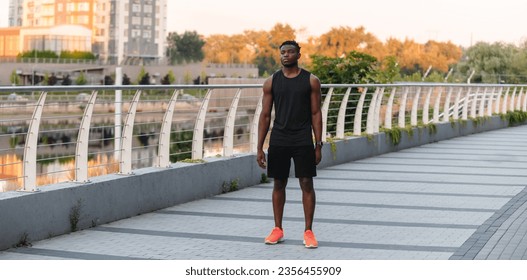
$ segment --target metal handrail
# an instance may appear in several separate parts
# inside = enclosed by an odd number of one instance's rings
[[[132,174],[134,169],[145,167],[165,168],[184,157],[197,160],[207,156],[234,156],[241,153],[252,153],[256,152],[258,118],[261,112],[261,84],[223,84],[219,85],[178,85],[76,86],[44,86],[0,87],[0,176],[0,191],[8,184],[15,186],[7,189],[35,191],[40,187],[54,181],[39,179],[54,176],[58,173],[66,173],[67,179],[81,183],[89,181],[90,177],[109,173]],[[341,138],[377,133],[382,129],[387,129],[448,121],[501,114],[511,111],[527,111],[527,85],[416,83],[395,84],[324,84],[322,109],[324,142],[328,137]],[[71,158],[75,165],[40,172],[37,163],[63,161]],[[128,93],[122,102],[114,103],[113,92],[124,91]],[[113,116],[126,119],[119,126],[110,124],[109,119]],[[65,100],[56,100],[59,92],[76,93]],[[88,161],[105,156],[105,163]],[[102,167],[105,171],[87,172]],[[12,98],[12,92],[24,98]],[[68,145],[76,146],[73,153]],[[60,142],[56,139],[56,135],[62,135]],[[96,151],[93,145],[101,147]],[[109,143],[115,141],[113,148]],[[116,109],[128,107],[122,111]]]

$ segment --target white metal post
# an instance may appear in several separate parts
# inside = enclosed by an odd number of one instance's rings
[[[523,95],[523,91],[524,89],[523,86],[520,90],[520,92],[517,99],[515,110],[520,110],[521,108],[521,103]]]
[[[337,121],[336,136],[338,138],[344,138],[345,121],[345,117],[347,106],[349,95],[351,91],[351,87],[348,87],[348,88],[344,96],[341,104],[339,109]]]
[[[332,86],[328,91],[328,92],[325,98],[321,109],[322,119],[322,136],[321,141],[325,142],[327,138],[327,121],[331,99],[334,89]]]
[[[471,89],[473,88],[468,88],[468,89],[465,95],[463,107],[462,114],[462,120],[467,120],[468,118],[468,109],[471,92]]]
[[[514,111],[515,98],[516,96],[517,87],[515,87],[511,96],[509,106],[508,106],[510,111]]]
[[[250,130],[250,152],[252,153],[256,153],[257,151],[258,137],[258,128],[259,120],[262,110],[262,103],[263,99],[261,95],[257,104],[253,118],[253,119]]]
[[[96,100],[97,96],[97,91],[93,91],[87,104],[85,108],[84,114],[80,126],[76,146],[75,171],[75,182],[88,182],[88,157],[89,135],[91,125],[92,115]]]
[[[406,111],[407,97],[409,93],[410,88],[408,87],[406,87],[400,100],[399,111],[398,123],[398,127],[404,128],[406,125]]]
[[[432,88],[431,86],[426,94],[425,101],[423,106],[422,115],[422,120],[424,124],[430,123],[429,122],[429,111],[431,95],[433,90],[433,86]]]
[[[439,87],[434,103],[433,118],[433,122],[435,123],[439,123],[440,119],[439,117],[440,113],[440,105],[443,89],[443,87]],[[451,87],[449,91],[450,93],[451,91]]]
[[[373,133],[378,133],[380,128],[380,113],[381,109],[382,101],[384,94],[385,89],[383,86],[378,96],[375,108],[374,118],[373,129]]]
[[[481,117],[485,116],[485,109],[487,94],[489,87],[485,87],[483,91],[483,93],[481,97],[480,104],[478,112],[478,115]]]
[[[36,182],[36,174],[37,170],[36,165],[38,140],[39,128],[41,121],[42,113],[46,98],[48,92],[42,92],[36,105],[31,119],[29,125],[28,131],[25,144],[23,159],[23,182],[22,191],[37,191]]]
[[[500,87],[500,88],[496,96],[496,103],[494,103],[494,112],[495,114],[499,114],[500,112],[500,107],[501,97],[503,93],[503,87]]]
[[[411,120],[411,126],[417,126],[418,122],[417,119],[419,99],[420,97],[421,87],[417,87],[417,91],[414,96],[412,100]]]
[[[366,129],[366,133],[369,134],[373,134],[374,132],[374,126],[375,110],[377,102],[378,96],[379,98],[379,93],[381,89],[380,87],[377,87],[374,92],[371,99],[370,104],[367,115]]]
[[[120,174],[132,174],[131,168],[132,164],[132,146],[133,130],[138,102],[141,94],[139,89],[135,94],[130,104],[128,112],[125,121],[122,133],[122,137],[120,153],[120,158],[119,162],[120,166]]]
[[[115,148],[114,156],[115,160],[120,158],[120,152],[122,133],[121,135],[122,129],[122,90],[116,90],[115,93],[114,111],[115,116],[114,123],[114,150]],[[119,86],[122,85],[122,67],[116,67],[116,74],[115,85]]]
[[[224,131],[223,148],[223,156],[228,157],[234,155],[234,132],[237,109],[242,90],[240,87],[237,91],[231,103],[229,110],[228,115],[226,119]]]
[[[361,130],[362,116],[362,112],[364,105],[365,99],[368,89],[369,88],[364,88],[359,98],[359,100],[355,114],[354,119],[354,128],[353,135],[357,136],[361,135],[362,129]],[[348,93],[351,89],[352,88],[348,88]],[[339,114],[340,116],[340,112],[339,110]],[[346,102],[347,104],[347,99]],[[341,106],[342,108],[342,103]]]
[[[387,129],[391,129],[392,127],[392,120],[393,104],[394,98],[397,88],[398,87],[394,87],[391,92],[386,106],[386,111],[385,116],[384,127]]]
[[[461,96],[463,92],[463,89],[464,88],[460,87],[456,95],[455,100],[453,112],[453,118],[454,120],[458,120],[459,118],[459,107],[460,109]],[[449,119],[445,120],[448,121],[448,120]]]
[[[477,101],[480,89],[478,86],[476,89],[476,91],[473,96],[473,99],[471,101],[471,106],[470,117],[472,118],[476,118],[477,114],[476,115],[477,105]]]
[[[192,149],[192,159],[203,159],[203,148],[204,128],[206,116],[207,111],[210,98],[213,91],[212,89],[209,89],[202,103],[196,120],[195,125],[193,136]]]
[[[171,127],[173,118],[174,110],[178,96],[179,96],[180,90],[175,90],[172,95],[171,99],[167,105],[167,108],[164,115],[160,130],[157,159],[156,163],[157,167],[170,167],[170,141]]]
[[[444,105],[443,110],[443,122],[447,122],[449,121],[450,113],[450,102],[453,90],[453,87],[450,87],[447,93],[447,96],[446,96]],[[458,100],[456,100],[456,103],[454,104],[454,108],[456,105]]]
[[[510,87],[508,87],[507,90],[503,96],[502,103],[501,113],[504,114],[508,113],[507,112],[507,107],[509,95],[510,89]]]

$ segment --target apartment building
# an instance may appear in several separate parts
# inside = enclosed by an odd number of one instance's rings
[[[18,52],[37,50],[49,50],[57,52],[65,50],[91,51],[104,60],[117,64],[135,64],[147,61],[158,61],[164,57],[166,34],[167,0],[10,0],[9,20],[20,29],[19,35]],[[0,56],[5,56],[15,53],[15,50],[4,51]],[[0,39],[7,30],[0,29]],[[12,29],[9,34],[12,41],[13,31]]]

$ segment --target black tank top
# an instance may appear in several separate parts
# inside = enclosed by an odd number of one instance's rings
[[[283,74],[282,70],[275,72],[272,79],[272,90],[273,102],[275,110],[275,117],[270,138],[270,145],[281,146],[302,146],[313,145],[312,135],[311,102],[311,90],[310,79],[311,73],[301,68],[301,72],[295,78],[288,78]]]

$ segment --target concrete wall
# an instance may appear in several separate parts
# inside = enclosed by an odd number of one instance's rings
[[[71,232],[70,222],[75,209],[79,209],[79,221],[77,226],[79,230],[187,202],[220,194],[225,183],[228,187],[232,181],[237,180],[239,189],[258,184],[264,171],[257,166],[255,155],[249,154],[226,158],[206,158],[207,163],[199,164],[177,163],[166,169],[150,168],[135,170],[135,175],[108,175],[94,178],[87,184],[65,183],[43,187],[40,192],[31,193],[19,192],[0,193],[0,249],[6,249],[19,243],[26,238],[31,242]],[[463,124],[444,123],[436,125],[436,133],[431,133],[425,128],[415,128],[412,137],[403,131],[400,144],[394,146],[389,136],[384,133],[377,134],[372,137],[352,137],[323,146],[323,159],[319,166],[321,168],[451,138],[479,132],[507,127],[508,123],[497,117],[493,117],[476,126],[471,120]]]

